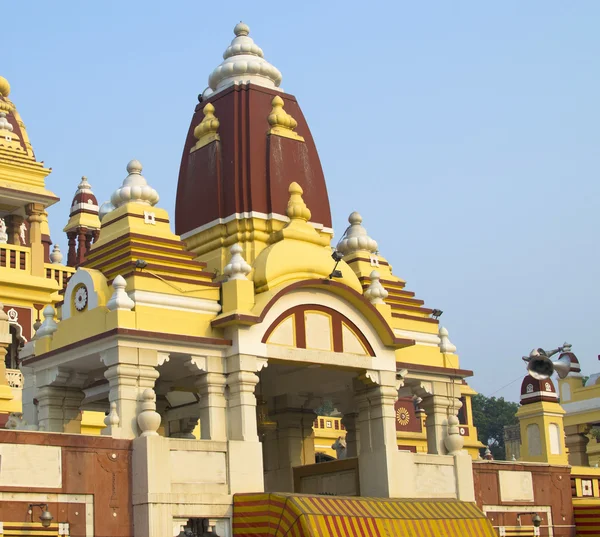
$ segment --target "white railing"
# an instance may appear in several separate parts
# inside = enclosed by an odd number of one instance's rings
[[[6,369],[6,377],[9,387],[16,388],[23,389],[24,379],[23,375],[21,371],[17,369]]]

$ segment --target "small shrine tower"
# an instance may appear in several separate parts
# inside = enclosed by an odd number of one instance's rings
[[[68,252],[67,265],[75,267],[80,265],[86,260],[86,253],[90,250],[92,243],[98,239],[100,229],[99,208],[97,200],[85,175],[79,184],[71,205],[69,221],[63,230],[67,235],[69,248]]]
[[[528,375],[522,381],[520,401],[522,405],[516,413],[520,423],[521,439],[521,460],[529,462],[542,462],[560,465],[568,465],[568,456],[564,440],[564,432],[563,417],[565,412],[558,402],[558,398],[554,384],[550,378],[541,380]]]

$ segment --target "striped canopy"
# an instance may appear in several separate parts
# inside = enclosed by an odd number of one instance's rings
[[[354,497],[340,497],[275,493],[239,494],[234,496],[233,533],[235,537],[393,537],[497,537],[490,522],[475,504],[450,500],[402,500]]]

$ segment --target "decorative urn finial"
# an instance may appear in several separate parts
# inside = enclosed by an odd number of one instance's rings
[[[230,261],[224,268],[223,272],[228,280],[246,280],[248,275],[252,269],[250,265],[245,261],[242,255],[243,249],[241,245],[236,243],[230,248],[231,257]]]
[[[350,215],[348,219],[350,225],[346,230],[336,249],[341,252],[345,256],[352,253],[360,251],[366,251],[370,253],[376,253],[378,249],[378,245],[376,241],[369,237],[366,230],[362,225],[362,217],[358,212],[354,211]]]
[[[383,286],[380,281],[380,275],[378,271],[374,270],[370,273],[371,281],[369,287],[364,291],[364,295],[371,304],[383,304],[389,293]]]
[[[304,201],[302,197],[303,190],[299,184],[294,182],[289,185],[289,192],[290,196],[287,207],[286,214],[291,220],[298,219],[306,221],[309,221],[311,217],[311,213]]]
[[[127,166],[128,175],[123,182],[122,186],[113,193],[111,197],[111,202],[114,207],[117,208],[127,203],[132,202],[153,206],[159,201],[159,195],[155,189],[149,186],[145,178],[141,175],[142,169],[142,164],[137,160],[131,160]]]

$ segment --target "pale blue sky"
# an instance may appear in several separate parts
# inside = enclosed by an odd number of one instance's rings
[[[38,157],[54,169],[48,185],[64,201],[50,210],[52,238],[67,249],[62,230],[79,176],[87,175],[101,203],[125,178],[125,165],[132,157],[142,161],[146,178],[161,194],[161,205],[172,214],[181,152],[196,100],[233,36],[232,27],[242,19],[267,57],[283,74],[282,88],[297,96],[315,138],[327,180],[337,240],[352,210],[362,212],[365,226],[397,273],[428,306],[445,310],[442,319],[459,351],[462,366],[477,371],[470,384],[483,393],[518,398],[519,383],[500,389],[525,373],[520,357],[535,346],[553,347],[569,340],[588,374],[598,370],[598,289],[599,110],[600,2],[543,0],[392,2],[267,2],[117,1],[87,2],[63,0],[59,2],[4,2],[0,73],[12,83],[12,98],[22,115]]]

